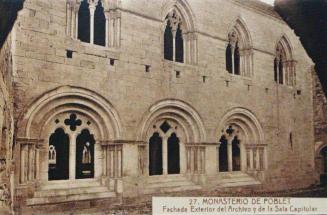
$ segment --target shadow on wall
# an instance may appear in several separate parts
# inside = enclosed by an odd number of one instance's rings
[[[0,49],[2,48],[3,44],[11,30],[17,17],[17,15],[18,11],[22,9],[23,4],[24,0],[0,0]]]

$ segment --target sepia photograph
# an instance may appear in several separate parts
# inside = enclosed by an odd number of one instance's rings
[[[0,215],[242,215],[262,215],[289,214],[302,215],[327,214],[327,0],[0,0]]]

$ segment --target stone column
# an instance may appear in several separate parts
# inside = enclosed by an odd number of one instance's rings
[[[28,180],[30,181],[34,180],[35,160],[34,162],[35,156],[35,152],[34,154],[35,150],[35,145],[28,145]]]
[[[108,11],[106,11],[105,14],[106,23],[105,26],[106,30],[105,28],[106,32],[105,30],[105,46],[108,47],[109,47],[109,30],[113,30],[111,29],[109,29],[109,23],[110,15]]]
[[[219,168],[220,163],[219,162],[220,157],[219,156],[220,144],[222,143],[219,142],[216,148],[217,153],[216,168],[218,173],[220,171]]]
[[[71,2],[69,1],[67,1],[66,6],[66,35],[69,36],[67,35],[71,36],[71,32],[73,28],[72,27],[71,22],[72,24],[72,13]]]
[[[256,164],[256,170],[260,170],[260,156],[259,149],[257,146],[255,150],[256,150],[256,162],[255,160]]]
[[[114,38],[115,40],[114,36],[115,26],[114,20],[115,20],[113,11],[110,11],[109,14],[109,46],[112,47],[114,46]]]
[[[162,147],[163,156],[162,154],[163,170],[163,175],[167,175],[168,173],[168,162],[167,155],[168,157],[167,149],[167,145],[168,143],[167,138],[163,138],[162,146],[163,148]]]
[[[183,59],[184,63],[188,63],[187,52],[187,43],[188,43],[187,39],[188,41],[187,34],[185,33],[182,34],[183,42]]]
[[[232,142],[233,138],[232,137],[228,137],[227,139],[228,143],[227,145],[228,161],[228,170],[229,172],[233,171],[232,166],[233,168],[232,153]]]
[[[197,36],[193,33],[192,39],[191,41],[193,44],[194,48],[192,52],[193,57],[194,55],[193,59],[192,64],[196,64],[197,62],[197,55],[198,49]]]
[[[250,170],[253,170],[254,166],[253,163],[254,165],[254,158],[252,157],[254,157],[253,153],[253,149],[251,148],[249,152],[250,152],[249,156],[250,154]]]
[[[90,43],[93,44],[94,44],[94,15],[96,7],[95,3],[91,3],[89,4],[90,18]]]
[[[121,21],[120,12],[116,12],[116,17],[115,32],[116,37],[115,40],[115,47],[118,47],[116,48],[120,47],[120,37]]]
[[[22,183],[22,184],[26,182],[26,163],[25,165],[26,161],[26,145],[22,143],[20,145],[20,183]]]
[[[175,57],[176,53],[176,30],[174,29],[172,30],[173,40],[173,61],[177,60],[176,59],[176,55]]]
[[[73,14],[74,12],[74,18],[72,24],[72,38],[78,39],[78,14],[80,6],[80,4],[78,3],[76,3],[74,9]]]
[[[75,180],[75,176],[76,162],[76,137],[73,133],[72,135],[69,135],[70,140],[69,151],[69,179],[71,180]]]
[[[234,45],[231,45],[231,50],[232,64],[232,74],[234,75],[235,74],[234,67],[234,49],[235,49]]]

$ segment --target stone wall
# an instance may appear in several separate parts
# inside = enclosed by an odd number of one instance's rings
[[[12,59],[12,37],[10,33],[0,50],[0,114],[0,201],[2,201],[0,209],[0,213],[6,214],[11,206],[12,198],[11,194],[13,189],[12,185],[13,185],[12,177],[13,173],[13,135],[14,131],[13,110],[13,102],[12,79],[13,64]]]
[[[204,142],[217,143],[220,135],[218,127],[223,116],[234,108],[242,108],[254,114],[263,128],[264,142],[268,148],[268,167],[266,172],[265,189],[279,189],[308,186],[314,183],[314,145],[311,62],[300,42],[291,29],[280,19],[263,13],[249,6],[245,7],[233,1],[199,1],[193,0],[187,1],[191,9],[195,25],[198,45],[198,63],[194,65],[172,63],[163,60],[163,30],[164,8],[172,2],[167,0],[157,1],[122,1],[118,11],[121,15],[121,48],[108,48],[82,43],[66,35],[66,5],[64,0],[57,1],[43,0],[26,0],[15,27],[17,34],[14,51],[15,67],[14,73],[15,93],[15,119],[19,121],[36,99],[48,92],[63,86],[74,86],[90,90],[106,99],[115,109],[120,117],[122,128],[121,139],[126,141],[124,158],[123,176],[137,180],[137,146],[132,144],[136,142],[141,121],[152,106],[160,101],[170,99],[182,101],[196,110],[203,122],[206,135]],[[236,18],[241,18],[249,30],[253,46],[253,60],[254,72],[251,78],[229,75],[225,69],[225,51],[228,33],[235,23]],[[297,84],[293,87],[274,84],[273,62],[276,44],[284,34],[292,44],[293,58],[297,61],[296,70]],[[17,137],[24,138],[24,131],[18,128]],[[73,50],[73,58],[67,58],[66,50]],[[210,163],[216,157],[207,157],[207,165],[210,170]],[[151,65],[150,73],[145,71],[145,65]],[[110,65],[110,59],[115,59],[114,65]],[[176,70],[180,71],[180,77],[176,77]],[[206,75],[206,82],[202,80]]]
[[[327,106],[327,100],[320,82],[318,77],[314,70],[313,69],[312,75],[313,73],[313,80],[314,92],[313,96],[314,112],[314,120],[315,142],[315,152],[316,166],[317,174],[325,173],[324,172],[324,162],[323,157],[320,152],[326,146],[327,140]]]

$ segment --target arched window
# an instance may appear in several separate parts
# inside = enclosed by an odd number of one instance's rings
[[[164,41],[163,47],[164,59],[181,63],[196,64],[197,60],[197,39],[194,30],[193,22],[190,14],[193,14],[187,8],[183,8],[184,6],[177,6],[169,11],[165,18],[164,35],[163,41]],[[180,4],[178,0],[176,4]]]
[[[182,24],[182,20],[178,13],[174,10],[167,15],[166,20],[166,26],[164,36],[164,56],[166,60],[169,60],[183,63],[184,61],[184,55],[183,38],[182,33],[183,35]]]
[[[105,46],[106,40],[105,41],[106,34],[106,17],[105,19],[104,9],[102,5],[102,1],[99,1],[96,7],[94,15],[94,44]]]
[[[274,81],[279,84],[282,84],[291,86],[295,85],[295,62],[292,58],[291,46],[290,45],[287,39],[283,36],[276,46],[275,56],[274,63]]]
[[[250,36],[244,24],[238,19],[232,31],[228,35],[228,43],[226,47],[225,58],[226,56],[226,70],[230,73],[236,75],[240,75],[250,77],[252,74],[252,61],[253,63],[252,54],[252,48],[251,43]]]
[[[219,143],[219,172],[236,171],[240,171],[241,169],[241,158],[240,141],[237,135],[238,131],[234,128],[231,126],[229,126],[224,133],[220,138]]]
[[[173,37],[172,30],[169,19],[168,21],[165,29],[164,38],[164,58],[168,60],[173,60],[173,48],[174,50],[173,43]]]
[[[89,2],[92,4],[89,4],[87,0],[83,0],[81,3],[78,14],[78,39],[79,39],[84,42],[88,42],[92,44],[95,44],[105,46],[105,34],[106,22],[105,18],[104,11],[101,0],[97,1],[93,1]]]
[[[67,5],[66,12],[66,34],[70,36],[75,39],[78,39],[83,42],[88,43],[94,44],[102,46],[113,47],[120,47],[120,42],[121,14],[117,10],[117,5],[111,2],[104,0],[66,0]]]
[[[83,0],[81,3],[78,13],[78,40],[79,38],[82,42],[86,42],[89,43],[90,41],[90,16],[89,5],[87,0]]]

